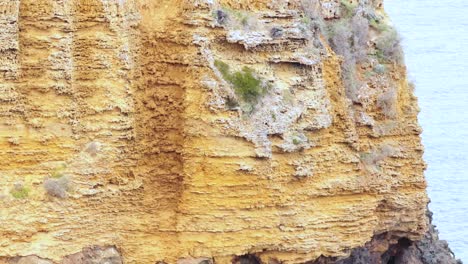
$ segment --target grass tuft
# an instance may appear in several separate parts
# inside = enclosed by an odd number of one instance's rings
[[[13,197],[17,199],[24,199],[28,197],[29,195],[30,189],[26,187],[21,184],[19,184],[15,186],[10,192]]]
[[[56,179],[60,178],[64,176],[64,172],[63,172],[66,168],[66,164],[62,163],[64,164],[62,164],[58,167],[53,170],[51,174],[51,177]]]

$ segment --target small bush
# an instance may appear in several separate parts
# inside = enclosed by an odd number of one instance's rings
[[[45,179],[44,183],[44,187],[48,195],[60,198],[65,198],[67,195],[67,193],[70,189],[70,179],[68,176],[64,176],[58,179],[51,179],[49,178]]]
[[[373,71],[378,74],[382,74],[386,72],[386,68],[385,65],[381,64],[378,64],[374,66]]]
[[[378,58],[382,61],[391,61],[397,63],[403,63],[403,53],[401,47],[401,39],[396,31],[394,30],[389,30],[384,32],[379,38],[376,42],[376,47],[377,49],[376,54]]]
[[[225,99],[226,107],[227,105],[228,109],[233,110],[237,109],[239,107],[239,103],[237,102],[236,98],[229,96]]]
[[[338,55],[342,55],[346,61],[353,60],[356,62],[360,62],[367,57],[369,26],[368,22],[365,18],[358,16],[354,16],[353,18],[330,24],[327,30],[330,44],[332,48]]]
[[[223,76],[223,78],[227,80],[229,78],[230,74],[229,69],[230,71],[230,69],[229,65],[224,62],[217,60],[215,60],[214,64],[215,66],[220,72]]]
[[[250,103],[255,103],[258,99],[258,97],[264,93],[265,89],[262,84],[261,80],[257,79],[254,75],[254,71],[247,67],[243,67],[241,71],[231,73],[229,65],[221,61],[217,60],[215,62],[215,67],[219,70],[225,80],[231,84],[232,84],[237,95],[244,101]]]
[[[356,70],[355,62],[353,61],[348,61],[350,62],[346,62],[343,64],[342,75],[343,83],[345,87],[345,92],[347,97],[354,102],[358,102],[358,95],[361,84],[357,77]]]
[[[383,32],[388,30],[389,29],[388,25],[387,25],[380,20],[376,19],[370,19],[370,23],[369,21],[370,26],[380,32]]]
[[[369,38],[369,25],[368,20],[360,16],[354,16],[350,22],[351,29],[353,33],[352,38],[352,43],[351,45],[353,49],[352,52],[354,58],[357,63],[364,61],[367,57],[368,44]]]
[[[12,145],[18,146],[20,143],[20,141],[18,137],[10,137],[8,140],[8,142]]]
[[[10,193],[14,198],[19,199],[24,199],[28,197],[29,195],[30,190],[22,184],[18,183],[19,184],[15,184],[14,188],[10,190]]]
[[[270,34],[272,38],[281,38],[283,35],[283,29],[279,27],[274,27],[270,30]]]
[[[220,9],[216,11],[216,19],[218,23],[218,24],[223,25],[225,25],[228,21],[229,18],[227,13],[224,11]]]
[[[396,118],[397,114],[397,91],[394,89],[390,89],[378,96],[377,101],[377,105],[383,112],[386,117],[392,119]]]
[[[351,40],[352,32],[349,28],[348,21],[339,21],[341,22],[332,23],[328,28],[328,35],[330,44],[333,50],[339,55],[343,56],[345,60],[351,58]]]
[[[301,143],[300,139],[296,138],[294,138],[292,142],[293,142],[294,145],[299,145]]]
[[[357,15],[349,19],[345,19],[339,22],[330,24],[327,30],[329,39],[330,45],[335,52],[343,57],[342,70],[342,77],[348,98],[355,102],[358,100],[358,90],[360,86],[360,83],[357,78],[356,69],[356,64],[363,61],[367,58],[369,25],[367,19]]]
[[[228,8],[219,9],[215,14],[218,24],[223,25],[229,28],[248,30],[251,31],[259,29],[261,25],[260,24],[255,14],[242,10],[236,10]]]
[[[320,4],[318,0],[301,0],[301,7],[306,17],[307,17],[314,20],[317,19],[321,18],[321,8]]]
[[[355,13],[356,7],[358,6],[357,1],[341,0],[340,5],[341,3],[342,11],[342,16],[346,18],[348,18],[352,17]]]
[[[348,27],[348,21],[343,21],[330,25],[328,32],[329,32],[330,39],[329,41],[332,48],[337,54],[343,56],[342,69],[342,77],[347,97],[353,101],[357,101],[357,93],[359,86],[356,75],[356,61],[351,44],[352,44],[351,40],[352,34]]]
[[[244,101],[251,102],[256,101],[257,97],[262,94],[263,90],[261,85],[261,81],[253,76],[253,70],[247,67],[243,67],[242,71],[236,72],[232,75],[230,81],[234,86],[237,93],[241,96]]]
[[[321,14],[321,6],[319,1],[317,0],[301,0],[301,5],[303,12],[303,16],[301,20],[302,24],[304,24],[305,28],[303,29],[308,30],[309,30],[315,33],[320,33],[320,32],[324,33],[326,32],[325,27],[326,29],[325,23]]]

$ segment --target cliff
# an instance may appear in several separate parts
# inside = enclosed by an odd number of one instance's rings
[[[426,264],[416,249],[430,227],[426,213],[427,198],[417,102],[407,78],[398,37],[384,12],[382,1],[284,0],[0,0],[0,255],[4,263],[186,263],[398,263],[404,253]],[[368,257],[361,262],[352,259],[363,255]]]

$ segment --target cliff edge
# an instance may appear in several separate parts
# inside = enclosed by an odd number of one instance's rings
[[[214,263],[456,263],[447,245],[439,241],[427,215],[427,198],[417,102],[407,78],[399,38],[378,0],[47,0],[0,0],[0,237],[0,263],[30,264],[71,263],[205,264]]]

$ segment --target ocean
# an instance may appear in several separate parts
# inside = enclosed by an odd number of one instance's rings
[[[434,213],[434,222],[440,232],[441,239],[446,239],[457,257],[468,263],[468,0],[385,0],[385,8],[402,37],[408,71],[410,78],[416,85],[416,91],[421,109],[419,116],[420,123],[424,130],[422,136],[425,147],[425,160],[428,164],[426,175],[428,183],[428,191],[431,201],[430,208]]]

